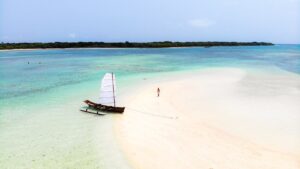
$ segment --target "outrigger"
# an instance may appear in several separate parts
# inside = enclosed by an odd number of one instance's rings
[[[107,114],[104,112],[111,113],[123,113],[125,109],[125,107],[117,107],[116,104],[116,84],[115,75],[112,73],[106,73],[103,78],[102,80],[101,87],[99,102],[100,103],[96,103],[89,100],[86,100],[83,102],[87,104],[87,106],[81,108],[80,110],[84,112],[93,113],[101,115]]]

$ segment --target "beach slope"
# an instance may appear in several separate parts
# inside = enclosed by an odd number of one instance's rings
[[[251,169],[257,168],[270,169],[293,169],[300,168],[300,133],[300,127],[298,123],[300,119],[300,106],[296,102],[300,100],[299,83],[299,76],[292,73],[284,72],[277,74],[258,72],[253,72],[235,68],[220,68],[216,69],[208,69],[167,77],[146,80],[145,84],[138,88],[127,97],[124,103],[127,107],[124,115],[117,115],[115,119],[115,129],[117,137],[122,149],[133,168],[144,169],[184,169],[188,168],[193,169],[205,168],[210,169],[232,169],[236,168]],[[161,88],[161,96],[157,98],[156,93],[157,86]]]

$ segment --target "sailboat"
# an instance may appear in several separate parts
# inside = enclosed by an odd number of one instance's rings
[[[115,74],[113,73],[106,73],[103,78],[101,84],[100,96],[98,102],[96,102],[96,103],[89,100],[86,100],[83,102],[87,104],[87,106],[81,108],[81,111],[92,113],[100,114],[101,115],[106,114],[102,112],[119,113],[123,113],[125,109],[125,107],[117,107],[116,104],[116,85]]]

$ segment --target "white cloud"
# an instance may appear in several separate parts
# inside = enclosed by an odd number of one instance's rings
[[[76,38],[78,36],[74,33],[71,33],[67,36],[70,38]]]
[[[215,21],[207,19],[191,19],[193,20],[189,20],[188,23],[190,26],[198,28],[204,28],[209,27],[215,24]]]

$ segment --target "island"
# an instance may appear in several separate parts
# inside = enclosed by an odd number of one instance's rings
[[[60,49],[67,48],[158,48],[181,47],[203,47],[226,46],[269,46],[273,45],[272,43],[264,42],[174,42],[170,41],[156,42],[131,42],[125,41],[127,42],[59,42],[39,43],[41,42],[33,43],[0,43],[0,50],[21,49],[47,49],[62,48]]]

